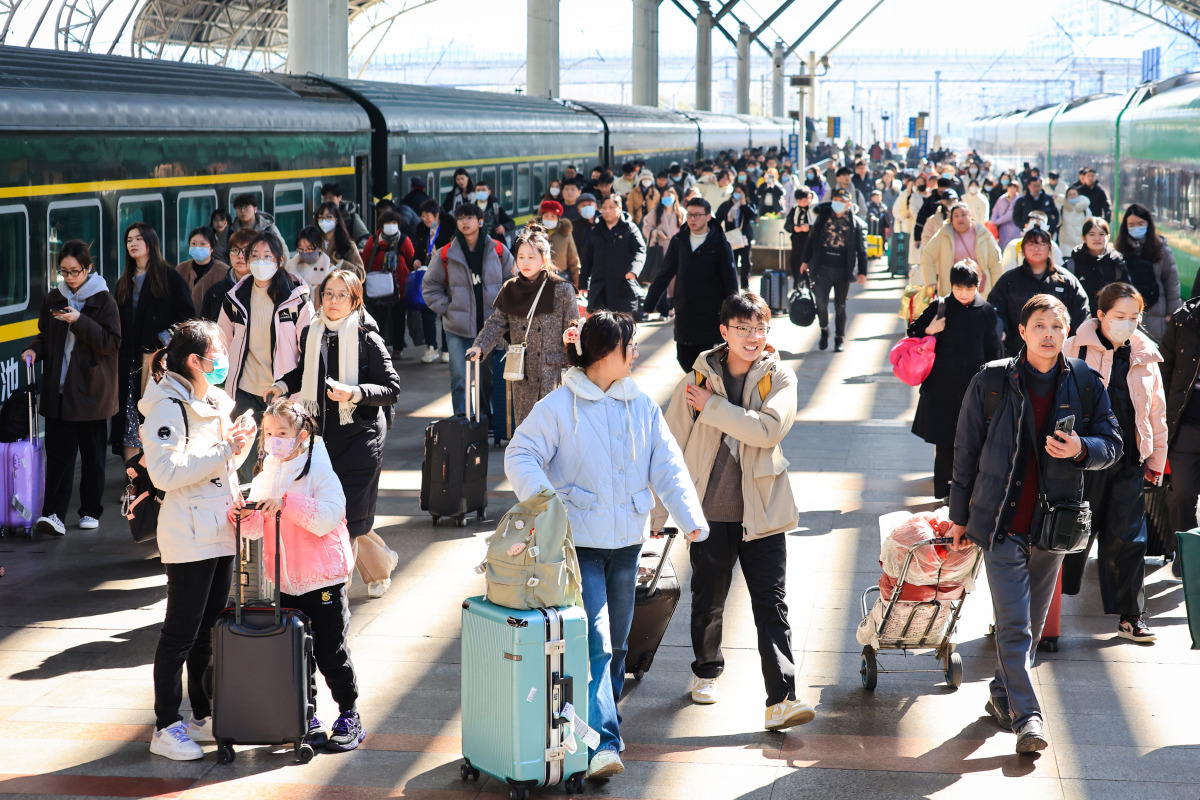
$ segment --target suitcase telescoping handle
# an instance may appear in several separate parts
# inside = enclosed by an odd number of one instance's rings
[[[668,558],[668,556],[672,543],[679,532],[677,528],[671,527],[665,527],[655,538],[660,538],[665,537],[667,540],[664,545],[659,563],[656,568],[653,576],[647,588],[647,594],[653,594],[656,588]]]
[[[466,391],[467,415],[469,419],[476,423],[480,422],[482,417],[481,408],[481,359],[491,355],[481,353],[477,360],[467,359],[465,376],[467,384]]]
[[[34,370],[34,365],[31,359],[25,359],[27,381],[26,385],[29,389],[28,396],[28,408],[30,441],[36,444],[40,434],[36,413],[37,393],[35,389]]]
[[[275,576],[273,588],[273,596],[274,618],[275,625],[279,625],[281,621],[280,577],[281,573],[281,512],[276,512],[275,537],[276,541],[275,558]],[[235,597],[235,621],[240,626],[242,619],[242,613],[245,601],[243,576],[248,578],[248,574],[241,570],[239,563],[237,578],[237,589]],[[235,520],[235,552],[240,554],[242,549],[241,524],[241,515],[236,515]],[[247,502],[244,508],[258,510],[259,504],[255,502]]]

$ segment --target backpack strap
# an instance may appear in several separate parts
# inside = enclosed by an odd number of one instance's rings
[[[1071,366],[1075,385],[1080,397],[1081,409],[1085,421],[1090,421],[1094,414],[1097,394],[1097,376],[1082,358],[1067,359]],[[1086,355],[1086,348],[1084,348],[1080,355]]]
[[[448,252],[451,244],[447,244],[440,250],[440,256],[444,269],[447,286],[449,285],[448,270]]]
[[[185,437],[184,446],[186,447],[190,438],[190,428],[189,421],[184,402],[177,398],[171,398],[173,402],[177,404],[183,418]]]
[[[989,425],[997,409],[1004,390],[1007,368],[1006,364],[1001,366],[985,366],[982,370],[982,383],[984,390],[984,401],[985,427]]]
[[[772,381],[769,373],[762,377],[757,384],[757,388],[760,399],[760,402],[764,402],[771,390],[772,386]]]

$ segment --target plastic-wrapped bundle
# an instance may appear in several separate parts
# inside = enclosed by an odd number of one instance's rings
[[[892,589],[900,577],[910,547],[919,542],[947,535],[951,524],[948,518],[948,509],[943,507],[934,512],[920,512],[908,515],[897,524],[881,545],[880,561],[885,577],[880,581],[881,597],[891,597]],[[952,552],[947,546],[936,545],[917,548],[904,578],[905,583],[920,586],[939,587],[942,592],[950,592],[965,587],[968,592],[974,588],[969,585],[975,558],[973,548]]]

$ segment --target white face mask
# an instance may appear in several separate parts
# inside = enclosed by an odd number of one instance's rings
[[[399,232],[399,225],[395,223],[387,223],[382,226],[383,233],[388,236],[396,236]]]
[[[1106,336],[1110,341],[1119,346],[1131,338],[1137,327],[1137,320],[1115,320],[1105,320],[1104,326],[1104,332]]]
[[[558,223],[558,219],[543,219],[542,222],[543,226],[548,230],[553,230],[557,227]]]
[[[332,219],[322,219],[318,221],[318,225],[324,233],[330,233],[336,228],[336,221]]]
[[[260,281],[268,281],[274,276],[278,268],[274,262],[266,260],[256,260],[249,263],[249,268],[254,278]]]
[[[648,179],[641,181],[641,185],[644,189],[648,188],[652,185],[653,181]]]
[[[551,187],[549,191],[550,191],[551,196],[556,197],[560,195],[561,191],[559,187]]]
[[[975,195],[979,194],[980,190],[979,186],[971,186],[968,190],[970,194]]]

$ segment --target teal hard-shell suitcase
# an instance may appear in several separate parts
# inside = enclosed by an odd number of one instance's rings
[[[586,615],[581,606],[520,611],[492,604],[480,596],[463,601],[461,671],[463,764],[460,772],[465,781],[477,779],[481,771],[507,783],[514,800],[528,797],[531,788],[565,783],[568,792],[580,792],[588,763],[588,748],[561,714],[568,703],[574,708],[577,719],[586,724],[589,662]]]

